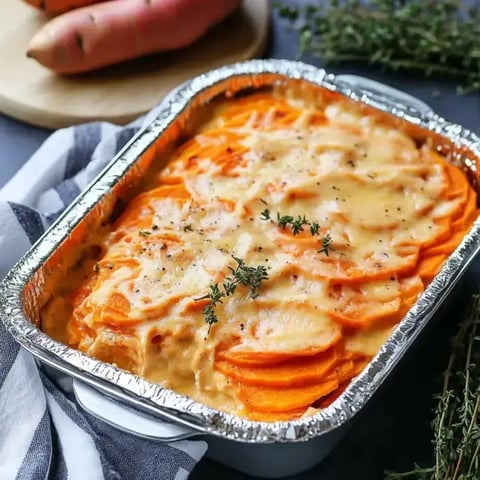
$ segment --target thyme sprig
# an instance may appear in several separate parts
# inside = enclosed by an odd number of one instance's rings
[[[318,253],[323,253],[327,256],[329,256],[330,249],[331,250],[333,250],[332,243],[332,239],[330,234],[326,234],[328,235],[322,237],[321,242],[321,247],[318,251]]]
[[[474,295],[470,312],[462,323],[452,342],[452,352],[445,372],[442,391],[436,398],[437,402],[434,412],[433,429],[434,463],[432,467],[423,468],[417,465],[412,471],[401,473],[387,472],[385,480],[411,479],[416,480],[478,480],[480,476],[480,295]]]
[[[480,91],[480,6],[470,6],[460,0],[370,0],[366,2],[355,0],[331,0],[327,2],[313,2],[303,10],[283,2],[276,2],[280,16],[296,23],[300,31],[300,53],[310,53],[321,58],[327,63],[358,61],[379,65],[392,70],[405,69],[422,71],[427,75],[436,74],[457,77],[466,91]]]
[[[278,211],[276,217],[276,222],[278,226],[284,229],[289,226],[294,236],[303,231],[305,226],[309,226],[310,235],[314,236],[319,235],[320,224],[306,220],[305,214],[302,218],[299,214],[296,218],[290,215],[282,215]],[[321,247],[318,251],[318,253],[323,253],[328,256],[330,250],[333,250],[332,243],[332,239],[330,234],[321,237]],[[264,209],[260,214],[260,219],[265,221],[269,220],[274,221],[271,217],[271,213],[269,209]]]
[[[311,222],[306,219],[305,214],[303,217],[299,215],[296,219],[294,216],[288,215],[282,215],[278,211],[276,217],[276,222],[278,226],[284,229],[290,226],[293,235],[297,235],[302,231],[304,231],[304,226],[310,226],[310,232],[312,236],[318,234],[319,230],[319,224],[315,222]],[[269,209],[264,209],[260,215],[261,220],[272,220],[271,213]]]
[[[209,326],[208,331],[209,334],[212,325],[218,322],[218,318],[215,312],[215,308],[217,303],[223,303],[221,299],[227,296],[226,293],[220,290],[218,283],[209,286],[209,293],[204,296],[195,299],[195,301],[209,298],[208,304],[204,307],[203,312],[206,322]]]
[[[210,333],[211,326],[219,321],[216,314],[215,309],[218,303],[223,303],[221,299],[233,295],[239,285],[243,285],[249,288],[249,296],[252,300],[258,297],[260,287],[263,281],[268,279],[268,275],[267,268],[262,265],[255,267],[246,265],[244,260],[231,255],[237,264],[235,268],[228,266],[231,275],[225,278],[221,286],[217,283],[209,286],[209,293],[194,300],[197,301],[205,299],[210,300],[202,311],[205,317],[205,321],[209,326],[208,333]]]

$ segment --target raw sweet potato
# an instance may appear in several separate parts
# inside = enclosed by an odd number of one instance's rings
[[[55,15],[71,10],[103,1],[106,0],[23,0],[28,4],[42,10],[46,13],[51,15]]]
[[[73,10],[52,19],[32,38],[26,54],[46,67],[59,73],[69,74],[88,71],[134,58],[161,51],[178,49],[189,45],[201,36],[211,27],[220,21],[240,4],[241,0],[113,0]]]

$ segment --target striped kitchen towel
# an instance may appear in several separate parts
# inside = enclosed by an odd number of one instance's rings
[[[59,390],[37,367],[32,357],[17,345],[0,322],[0,480],[75,479],[82,480],[184,480],[206,451],[206,443],[202,441],[181,441],[167,444],[140,439],[119,431],[94,418],[78,407],[73,398]],[[155,114],[155,109],[147,117],[122,128],[107,123],[92,123],[60,130],[51,135],[18,173],[0,192],[0,274],[2,278],[16,261],[44,231],[48,226],[141,127],[143,122],[148,122]]]

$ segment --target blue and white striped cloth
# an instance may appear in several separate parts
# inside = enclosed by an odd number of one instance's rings
[[[94,418],[79,408],[73,399],[56,388],[52,383],[37,367],[32,357],[15,343],[0,321],[0,480],[7,480],[78,480],[184,480],[206,451],[206,443],[201,441],[182,441],[166,444],[140,439],[119,431]],[[2,279],[8,270],[63,210],[98,173],[113,156],[156,111],[152,111],[147,117],[122,128],[106,123],[93,123],[60,130],[52,134],[11,181],[0,192],[0,275]]]

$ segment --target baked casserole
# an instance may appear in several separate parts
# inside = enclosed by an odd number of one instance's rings
[[[108,362],[224,412],[260,421],[293,420],[328,406],[372,358],[442,266],[477,217],[476,194],[461,169],[396,125],[387,115],[310,84],[298,83],[217,100],[206,107],[204,115],[186,139],[161,160],[163,166],[148,176],[143,191],[130,200],[120,215],[100,226],[69,273],[69,284],[57,282],[55,293],[42,310],[42,329],[50,336],[103,361]]]

